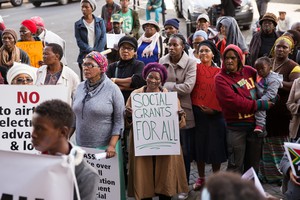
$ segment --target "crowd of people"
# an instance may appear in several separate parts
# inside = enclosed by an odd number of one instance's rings
[[[300,131],[299,105],[300,69],[300,21],[291,25],[284,22],[286,13],[282,11],[278,17],[273,13],[266,12],[267,1],[257,1],[260,17],[258,23],[261,29],[253,35],[250,45],[247,44],[235,18],[231,16],[222,16],[218,18],[216,27],[211,27],[209,15],[202,13],[197,19],[196,32],[186,38],[180,32],[180,22],[176,19],[167,19],[163,25],[164,35],[158,19],[164,2],[160,0],[148,0],[146,12],[146,22],[140,25],[138,13],[129,7],[130,0],[120,0],[120,5],[111,0],[106,0],[100,17],[93,14],[98,5],[95,0],[81,0],[82,17],[74,23],[74,31],[79,53],[77,60],[80,71],[79,76],[68,66],[66,56],[66,43],[61,37],[47,29],[42,18],[38,16],[23,20],[20,24],[20,40],[16,31],[0,20],[1,37],[0,50],[0,84],[22,85],[62,85],[68,88],[68,100],[67,105],[57,100],[48,101],[37,107],[33,119],[33,127],[32,140],[36,149],[46,154],[68,154],[74,147],[68,140],[75,133],[76,146],[106,149],[107,158],[118,156],[124,158],[125,162],[119,164],[120,173],[124,175],[129,197],[133,197],[138,200],[147,200],[159,195],[159,200],[171,200],[176,194],[180,200],[188,198],[189,190],[191,162],[196,161],[199,178],[193,185],[193,190],[203,190],[201,199],[224,199],[224,193],[215,192],[221,187],[233,188],[241,193],[235,195],[252,195],[251,199],[264,199],[260,194],[253,193],[254,188],[236,175],[219,174],[221,163],[228,161],[227,170],[240,174],[253,167],[262,182],[281,183],[284,177],[290,178],[291,183],[286,191],[288,199],[299,199],[300,182],[292,173],[291,168],[284,152],[283,143],[287,141],[299,143]],[[149,92],[154,93],[177,92],[180,142],[180,155],[148,156],[135,156],[131,94]],[[88,175],[84,181],[90,180],[89,187],[79,184],[81,199],[91,199],[91,195],[96,189],[90,183],[97,182],[96,173],[83,164],[82,166]],[[41,58],[34,67],[31,61],[35,58],[18,44],[25,41],[42,45]],[[107,50],[108,34],[124,34],[114,45],[111,52]],[[53,147],[47,146],[42,135],[50,134],[59,131],[61,136],[50,137]],[[205,175],[205,164],[211,164],[214,175],[207,181]],[[198,103],[201,91],[210,101]],[[39,131],[38,126],[49,128],[45,133]],[[150,12],[155,12],[155,20],[151,20]],[[206,92],[205,83],[210,90]],[[63,147],[55,146],[56,142]],[[64,115],[64,120],[58,115]]]

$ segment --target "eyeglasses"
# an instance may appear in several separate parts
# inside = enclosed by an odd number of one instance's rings
[[[133,47],[127,46],[122,46],[121,45],[120,50],[125,51],[123,50],[132,51],[135,49]]]
[[[203,49],[198,51],[200,52],[198,53],[208,53],[212,51],[208,49]]]
[[[28,83],[32,83],[33,81],[33,79],[29,78],[24,78],[26,79],[22,78],[18,78],[14,81],[18,84],[24,84],[25,82]]]
[[[96,65],[92,64],[94,63],[85,62],[81,65],[84,67],[91,68],[97,68],[100,66]]]

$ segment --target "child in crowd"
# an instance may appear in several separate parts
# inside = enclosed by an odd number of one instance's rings
[[[279,15],[277,25],[277,29],[281,36],[284,32],[285,32],[290,29],[291,26],[290,21],[288,17],[286,17],[286,12],[284,11],[279,11]]]
[[[75,174],[79,190],[80,200],[91,200],[96,198],[97,188],[100,178],[95,170],[87,163],[83,159],[83,150],[78,147],[73,146],[72,144],[68,142],[69,133],[72,125],[73,125],[74,115],[71,107],[66,103],[60,100],[50,100],[42,103],[36,107],[33,115],[32,122],[33,126],[32,137],[32,143],[35,149],[39,151],[43,154],[53,155],[55,156],[73,154],[75,157]],[[74,194],[74,200],[78,199],[76,194]]]
[[[282,87],[283,76],[279,74],[272,71],[271,70],[271,60],[267,57],[262,57],[258,59],[257,59],[254,66],[255,67],[257,71],[257,75],[256,82],[255,82],[257,94],[257,98],[263,100],[267,100],[269,101],[275,99],[277,95],[278,89],[278,88]],[[264,137],[266,134],[265,128],[266,118],[266,112],[264,111],[257,111],[255,114],[256,122],[256,126],[254,130],[254,133],[258,134],[259,137]]]

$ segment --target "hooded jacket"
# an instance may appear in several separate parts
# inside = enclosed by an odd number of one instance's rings
[[[215,79],[216,91],[216,95],[227,123],[228,127],[235,128],[239,128],[248,127],[253,125],[255,121],[254,113],[258,108],[256,101],[256,93],[255,86],[254,82],[256,77],[256,70],[249,66],[242,66],[238,71],[233,73],[228,71],[225,66],[224,57],[223,57],[223,61],[222,68],[219,74],[216,75]],[[225,48],[223,56],[229,51],[230,50],[237,52],[241,62],[243,58],[242,55],[242,50],[238,46],[230,44]]]

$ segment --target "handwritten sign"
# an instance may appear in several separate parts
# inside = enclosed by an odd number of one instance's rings
[[[300,144],[296,143],[294,143],[284,142],[284,145],[285,151],[288,157],[292,171],[295,176],[299,178],[300,176]]]
[[[0,142],[0,150],[17,151],[21,152],[34,153],[36,152],[31,142],[32,120],[32,116],[34,108],[43,101],[53,99],[60,99],[67,102],[68,98],[67,94],[67,88],[63,86],[55,85],[40,86],[28,85],[0,85],[0,93],[4,95],[0,99],[0,135],[1,133]]]
[[[89,148],[85,148],[81,147],[86,151],[84,158],[90,165],[96,169],[100,177],[100,181],[98,185],[98,190],[97,194],[95,194],[97,200],[104,199],[110,200],[115,199],[121,199],[120,196],[120,183],[119,166],[118,157],[116,156],[112,158],[108,159],[103,159],[97,160],[95,154],[97,154],[105,152],[104,150],[101,150]]]
[[[194,105],[202,106],[206,106],[215,110],[221,111],[221,108],[217,100],[216,95],[214,79],[215,75],[219,73],[220,69],[219,68],[211,67],[204,66],[203,64],[198,64],[197,67],[197,77],[195,85],[193,90],[191,94],[192,101]]]
[[[30,65],[35,67],[38,68],[40,67],[39,62],[39,61],[43,61],[43,46],[42,41],[25,41],[23,42],[17,42],[16,45],[20,48],[27,53],[30,59]]]
[[[180,155],[179,127],[178,116],[178,100],[176,92],[170,92],[166,93],[137,93],[132,95],[133,125],[135,156],[156,155]]]
[[[0,199],[11,200],[21,199],[36,200],[58,200],[60,199],[69,200],[73,199],[74,189],[74,182],[70,165],[60,156],[38,155],[5,151],[0,151],[1,162],[0,169],[0,175],[1,179],[0,184]]]

